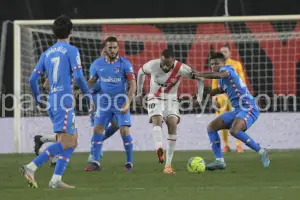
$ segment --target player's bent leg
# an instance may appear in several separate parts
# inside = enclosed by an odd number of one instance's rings
[[[228,129],[231,122],[234,118],[235,117],[235,113],[227,112],[218,117],[214,120],[210,122],[207,128],[209,138],[212,146],[212,150],[215,156],[216,160],[206,165],[207,170],[221,170],[226,168],[226,164],[221,150],[221,143],[218,131],[224,129]]]
[[[52,134],[54,135],[38,135],[34,136],[34,150],[37,156],[38,154],[39,156],[39,151],[43,144],[49,142],[56,142],[57,140],[57,134]]]
[[[69,133],[61,133],[59,137],[59,141],[62,143],[64,150],[61,154],[59,154],[58,160],[56,165],[55,168],[54,173],[51,180],[50,179],[49,186],[51,188],[74,188],[76,187],[67,184],[62,181],[62,177],[67,167],[70,160],[72,154],[77,146],[78,135],[76,130],[75,134]]]
[[[99,171],[103,168],[100,167],[100,163],[102,147],[103,142],[104,138],[104,129],[105,129],[104,125],[96,125],[94,128],[94,132],[92,140],[92,151],[93,161],[91,162],[89,167],[84,170],[87,171]]]
[[[108,139],[109,138],[115,134],[119,129],[116,118],[114,116],[113,119],[110,123],[111,123],[111,125],[106,127],[105,130],[105,135],[104,140]]]
[[[220,95],[216,97],[216,103],[219,109],[218,108],[217,113],[216,111],[217,117],[225,113],[226,112],[230,111],[228,104],[229,101],[227,96],[225,95]],[[229,152],[231,151],[229,145],[228,134],[229,134],[227,129],[223,129],[219,132],[221,132],[221,136],[224,146],[224,148],[222,150],[223,153]]]
[[[126,158],[125,171],[130,171],[133,167],[133,140],[131,134],[130,136],[129,127],[128,125],[121,125],[120,128],[120,133],[123,141],[124,147],[126,154]]]
[[[267,151],[261,147],[260,146],[257,142],[252,139],[249,135],[244,132],[248,127],[249,129],[249,124],[247,127],[247,122],[245,119],[247,118],[240,118],[240,116],[238,115],[239,117],[236,118],[233,123],[231,128],[230,129],[230,134],[236,138],[240,140],[244,143],[250,148],[259,153],[261,160],[262,163],[265,168],[268,168],[270,164],[270,160]]]
[[[165,158],[164,157],[163,143],[162,138],[162,120],[163,120],[161,115],[155,115],[151,117],[151,121],[153,126],[152,129],[152,135],[155,145],[156,155],[157,153],[159,163],[164,163]]]
[[[174,174],[175,172],[173,168],[172,167],[172,161],[175,149],[177,137],[177,126],[179,121],[179,117],[175,115],[168,115],[167,118],[166,122],[168,127],[168,135],[167,144],[166,159],[166,163],[163,172],[167,174]]]

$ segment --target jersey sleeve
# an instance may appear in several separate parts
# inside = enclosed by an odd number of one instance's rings
[[[82,68],[81,63],[80,54],[78,48],[74,47],[73,47],[69,50],[68,54],[69,52],[69,59],[72,72],[73,71],[77,69],[81,69]]]
[[[247,83],[245,81],[245,77],[243,68],[240,62],[238,61],[236,61],[235,66],[236,64],[235,68],[237,73],[244,83]]]
[[[125,60],[124,61],[125,65],[124,66],[124,73],[127,80],[134,80],[135,78],[135,77],[132,65],[129,61]]]
[[[182,67],[180,69],[180,73],[182,77],[188,78],[192,79],[193,75],[192,74],[192,68],[185,64],[182,64]]]
[[[97,66],[96,61],[94,61],[91,65],[89,71],[89,78],[99,78],[97,77],[96,68],[96,64]]]
[[[151,68],[153,61],[152,60],[148,62],[143,65],[141,69],[144,74],[149,75],[151,74]]]
[[[34,69],[34,72],[41,75],[44,73],[45,69],[44,64],[45,54],[43,53],[40,58]]]
[[[40,92],[38,84],[38,81],[41,76],[44,72],[45,71],[44,64],[45,54],[43,53],[40,58],[31,75],[29,79],[29,82],[35,99],[38,103],[42,100],[39,98]]]
[[[225,71],[229,73],[229,76],[233,75],[232,74],[233,68],[230,66],[222,66],[219,71],[220,72]]]

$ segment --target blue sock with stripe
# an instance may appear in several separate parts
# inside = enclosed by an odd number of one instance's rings
[[[102,149],[102,145],[104,137],[104,136],[103,132],[102,134],[94,133],[92,141],[93,141],[92,145],[93,151],[93,155],[92,153],[94,160],[95,161],[99,162],[100,161],[100,157]]]
[[[236,135],[232,135],[236,138],[242,141],[243,142],[250,148],[257,152],[262,148],[253,140],[249,137],[249,135],[242,131],[239,131]]]
[[[223,155],[221,149],[221,144],[219,135],[217,131],[208,131],[208,135],[211,143],[212,145],[212,150],[217,160],[218,159],[223,158]]]
[[[49,158],[53,157],[63,152],[64,151],[63,146],[60,142],[56,142],[56,143],[51,145],[43,152],[38,155],[33,161],[34,164],[38,167],[39,167],[43,164],[49,160]]]
[[[125,150],[126,151],[126,155],[127,163],[132,163],[133,159],[133,141],[131,135],[126,135],[128,136],[122,136],[123,141]]]
[[[71,147],[60,154],[57,162],[56,165],[54,172],[55,176],[56,175],[62,176],[63,175],[66,168],[70,160],[70,158],[75,149]]]

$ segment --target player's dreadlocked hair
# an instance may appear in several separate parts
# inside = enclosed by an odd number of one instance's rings
[[[55,36],[59,39],[66,39],[70,35],[73,28],[73,25],[69,17],[64,15],[62,15],[56,19],[55,20],[53,24],[53,32]]]
[[[210,59],[220,59],[224,61],[225,61],[225,56],[220,52],[216,52],[212,54],[211,55]]]

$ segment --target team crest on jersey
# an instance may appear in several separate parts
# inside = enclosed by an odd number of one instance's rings
[[[115,68],[114,71],[115,73],[119,73],[120,72],[120,68]]]

